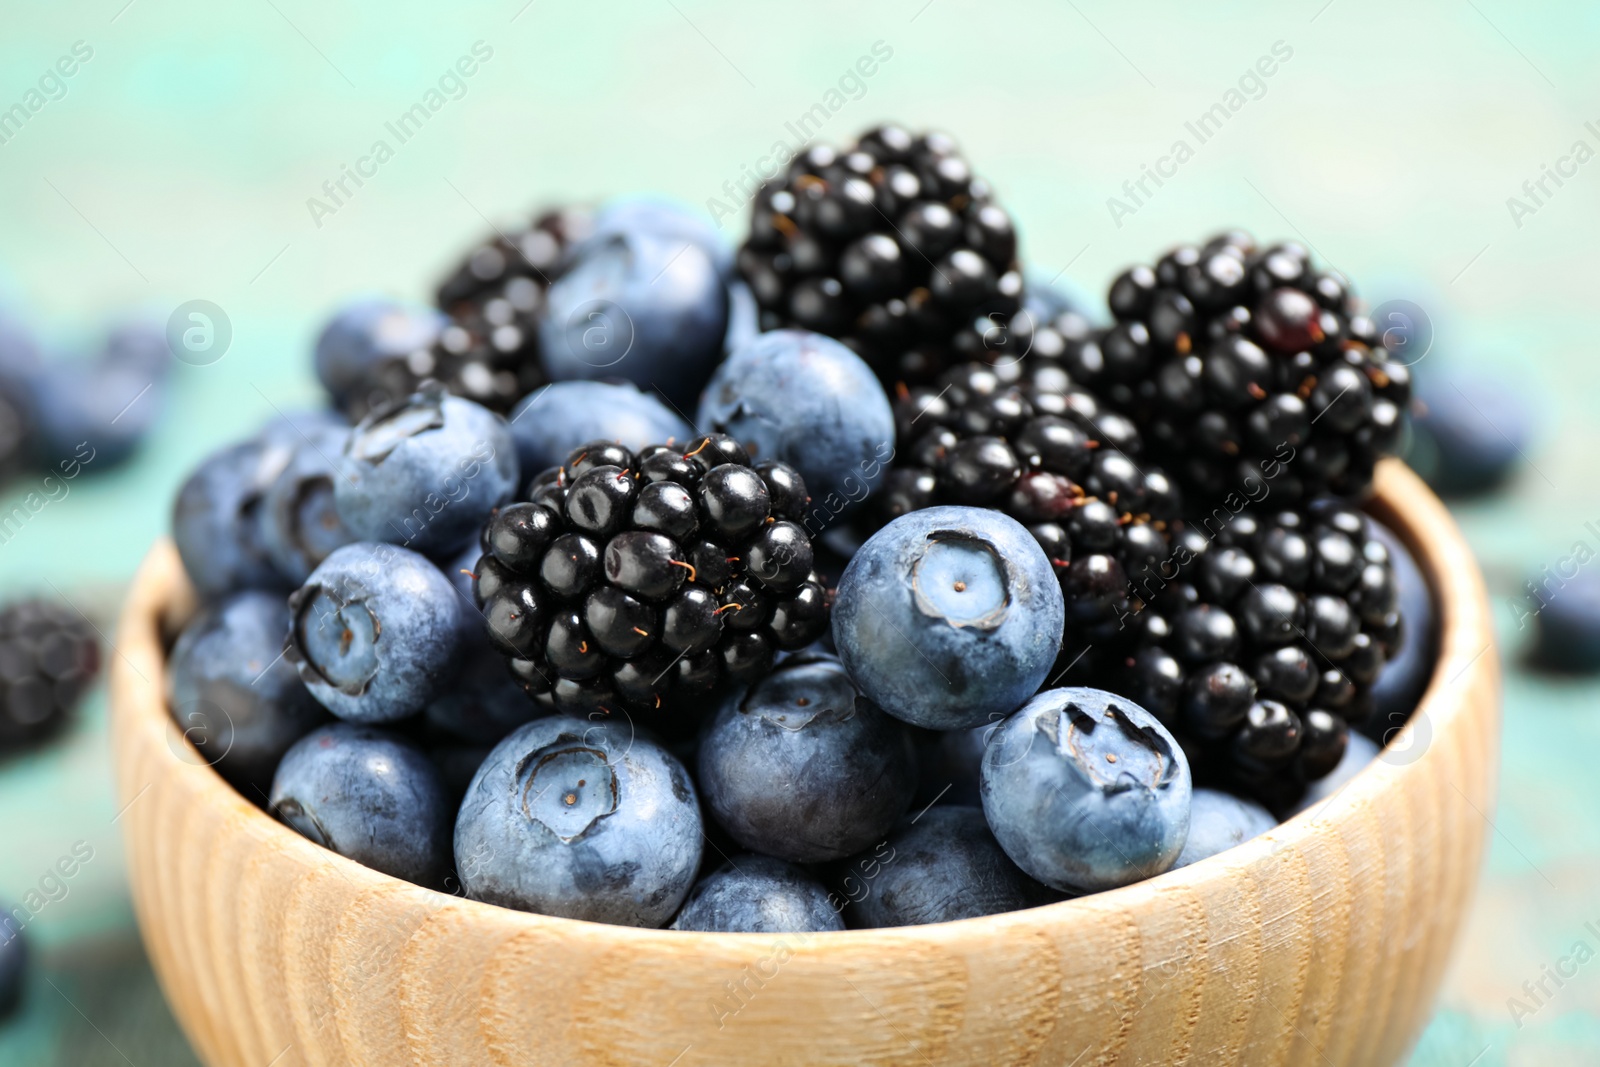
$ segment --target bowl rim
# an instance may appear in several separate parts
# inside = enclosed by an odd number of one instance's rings
[[[138,570],[119,621],[111,673],[112,715],[119,745],[165,745],[170,751],[170,774],[194,773],[206,803],[238,817],[228,822],[257,838],[259,843],[309,869],[331,864],[360,891],[382,891],[420,907],[465,909],[469,921],[498,925],[506,938],[532,932],[600,939],[605,947],[684,949],[698,943],[734,948],[755,938],[798,937],[840,950],[931,939],[940,942],[988,940],[1010,928],[1092,921],[1096,912],[1125,912],[1160,906],[1159,898],[1177,891],[1217,890],[1276,852],[1309,844],[1325,828],[1374,804],[1426,761],[1433,741],[1446,730],[1465,728],[1461,721],[1469,702],[1450,696],[1461,683],[1499,688],[1499,670],[1485,590],[1475,558],[1443,503],[1400,460],[1386,459],[1377,466],[1374,493],[1363,509],[1390,528],[1412,552],[1433,590],[1440,627],[1434,671],[1413,715],[1374,759],[1331,797],[1287,819],[1269,831],[1217,855],[1127,886],[1011,912],[922,925],[786,935],[688,931],[620,926],[517,910],[411,884],[325,849],[277,821],[226,782],[181,733],[167,710],[164,632],[175,632],[198,605],[170,537],[156,541]],[[126,777],[131,760],[117,759],[118,811],[126,811],[153,782],[136,784]]]

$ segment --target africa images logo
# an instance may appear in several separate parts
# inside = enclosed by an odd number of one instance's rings
[[[17,102],[7,107],[0,106],[0,145],[9,144],[22,130],[25,125],[51,102],[65,98],[69,90],[68,80],[74,77],[94,56],[94,49],[86,41],[80,40],[71,45],[70,53],[60,57],[40,75],[35,86],[28,88]]]
[[[420,99],[394,119],[383,124],[387,137],[377,138],[354,164],[341,164],[338,174],[322,183],[322,196],[307,197],[306,206],[316,229],[322,229],[326,217],[336,215],[397,153],[397,149],[414,139],[431,119],[451,102],[461,100],[468,94],[469,82],[494,55],[494,49],[480,38],[471,45],[469,54],[462,55],[438,77],[435,85],[428,88]]]
[[[784,123],[785,136],[775,139],[767,154],[760,156],[752,164],[741,164],[739,178],[724,180],[721,189],[727,199],[712,196],[706,199],[706,208],[716,226],[722,229],[725,218],[734,217],[753,200],[764,182],[776,177],[821,131],[824,125],[851,101],[862,99],[868,90],[867,80],[877,73],[894,55],[894,48],[880,38],[871,45],[870,55],[862,54],[852,66],[845,69],[834,86],[795,119]]]
[[[1183,125],[1186,135],[1176,138],[1167,152],[1152,163],[1142,163],[1139,177],[1125,180],[1122,186],[1123,197],[1109,196],[1105,204],[1112,221],[1119,230],[1125,217],[1136,214],[1167,181],[1177,176],[1180,167],[1195,157],[1198,148],[1212,140],[1224,129],[1227,122],[1250,102],[1262,99],[1269,90],[1268,82],[1294,55],[1294,48],[1281,38],[1270,46],[1270,54],[1263,54],[1239,76],[1235,86],[1228,87],[1219,99]]]

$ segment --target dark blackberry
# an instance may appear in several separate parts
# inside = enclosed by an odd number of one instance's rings
[[[995,353],[991,362],[1008,363],[1026,359],[1032,363],[1064,366],[1069,356],[1076,358],[1087,343],[1095,339],[1099,332],[1091,319],[1074,307],[1054,310],[1036,297],[1036,290],[1025,295],[1024,309],[1010,320],[1005,336],[991,332],[990,337]]]
[[[99,649],[94,628],[76,610],[47,600],[29,600],[10,604],[0,611],[0,751],[45,739],[61,728],[89,685],[99,666]]]
[[[798,649],[822,637],[828,626],[828,595],[814,571],[810,539],[798,522],[808,498],[798,472],[771,460],[751,466],[749,455],[731,437],[712,435],[692,440],[687,450],[658,444],[636,454],[612,442],[595,442],[574,451],[564,466],[537,475],[529,489],[530,500],[501,507],[484,528],[474,590],[493,642],[510,658],[513,671],[535,698],[570,712],[612,711],[624,706],[650,711],[691,703],[723,681],[749,682],[765,673],[778,651]]]
[[[1261,248],[1243,231],[1229,231],[1200,245],[1174,248],[1153,267],[1135,266],[1114,279],[1107,299],[1116,323],[1087,337],[1066,338],[1062,360],[1073,377],[1144,426],[1152,457],[1166,464],[1197,503],[1214,503],[1231,493],[1249,494],[1265,482],[1287,503],[1331,493],[1356,499],[1369,491],[1375,461],[1397,447],[1412,386],[1408,367],[1390,360],[1363,305],[1339,273],[1318,267],[1308,250],[1292,242]]]
[[[450,392],[470,399],[505,415],[517,401],[547,381],[538,351],[537,322],[549,286],[568,247],[590,234],[593,215],[586,209],[568,208],[543,213],[521,228],[499,233],[472,250],[438,286],[436,303],[451,319],[433,346],[375,366],[363,387],[352,391],[352,420],[383,402],[409,396],[428,377],[441,381]]]
[[[1372,686],[1399,637],[1398,587],[1389,551],[1351,505],[1325,496],[1299,509],[1269,515],[1243,511],[1228,522],[1188,528],[1173,539],[1177,576],[1140,592],[1137,650],[1125,658],[1118,687],[1212,757],[1201,761],[1238,785],[1276,801],[1332,770],[1343,753],[1349,726],[1361,725],[1372,713]]]
[[[785,173],[766,183],[755,197],[750,235],[738,256],[739,268],[760,306],[762,329],[795,326],[838,337],[867,360],[886,384],[929,382],[951,364],[1021,348],[1021,339],[1010,338],[1010,320],[1020,306],[1022,286],[1013,222],[947,136],[935,133],[914,135],[892,124],[871,130],[845,151],[815,145],[794,158]]]
[[[942,503],[997,507],[1029,528],[1054,565],[1066,600],[1067,638],[1063,643],[1063,659],[1073,663],[1088,645],[1125,641],[1123,630],[1132,592],[1148,582],[1168,556],[1168,525],[1176,518],[1180,500],[1164,473],[1138,459],[1141,443],[1137,431],[1126,419],[1106,413],[1091,395],[1074,387],[1057,366],[993,367],[971,362],[948,370],[934,384],[905,391],[895,405],[899,451],[893,468],[875,498],[870,521],[879,526],[907,512]]]

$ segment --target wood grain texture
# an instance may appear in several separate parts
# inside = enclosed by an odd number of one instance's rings
[[[640,931],[520,913],[411,887],[306,842],[231,790],[189,747],[163,708],[163,636],[193,605],[173,547],[159,543],[144,563],[123,615],[112,679],[114,747],[133,895],[142,934],[169,1002],[200,1056],[213,1067],[316,1065],[598,1065],[1179,1064],[1377,1065],[1398,1062],[1424,1026],[1479,872],[1494,801],[1499,721],[1499,678],[1486,597],[1473,557],[1443,507],[1411,472],[1391,460],[1380,467],[1374,511],[1414,546],[1442,601],[1441,659],[1419,713],[1383,756],[1327,803],[1228,853],[1139,885],[1028,911],[927,927],[785,937]]]

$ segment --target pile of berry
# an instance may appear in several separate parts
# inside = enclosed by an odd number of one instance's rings
[[[1240,844],[1329,793],[1378,752],[1370,740],[1404,721],[1431,667],[1432,605],[1420,572],[1396,537],[1359,511],[1377,460],[1396,441],[1409,389],[1345,281],[1293,245],[1262,247],[1234,231],[1116,278],[1108,323],[1051,286],[1024,285],[1013,224],[947,137],[880,126],[843,151],[809,148],[761,190],[736,257],[695,217],[653,198],[550,213],[477,249],[438,286],[437,308],[363,299],[338,310],[317,342],[316,364],[335,409],[284,418],[204,461],[179,492],[173,537],[204,606],[174,646],[167,676],[172,714],[218,771],[299,834],[354,860],[423,885],[545,914],[679,930],[802,931],[926,923],[994,913],[1130,884]]]

